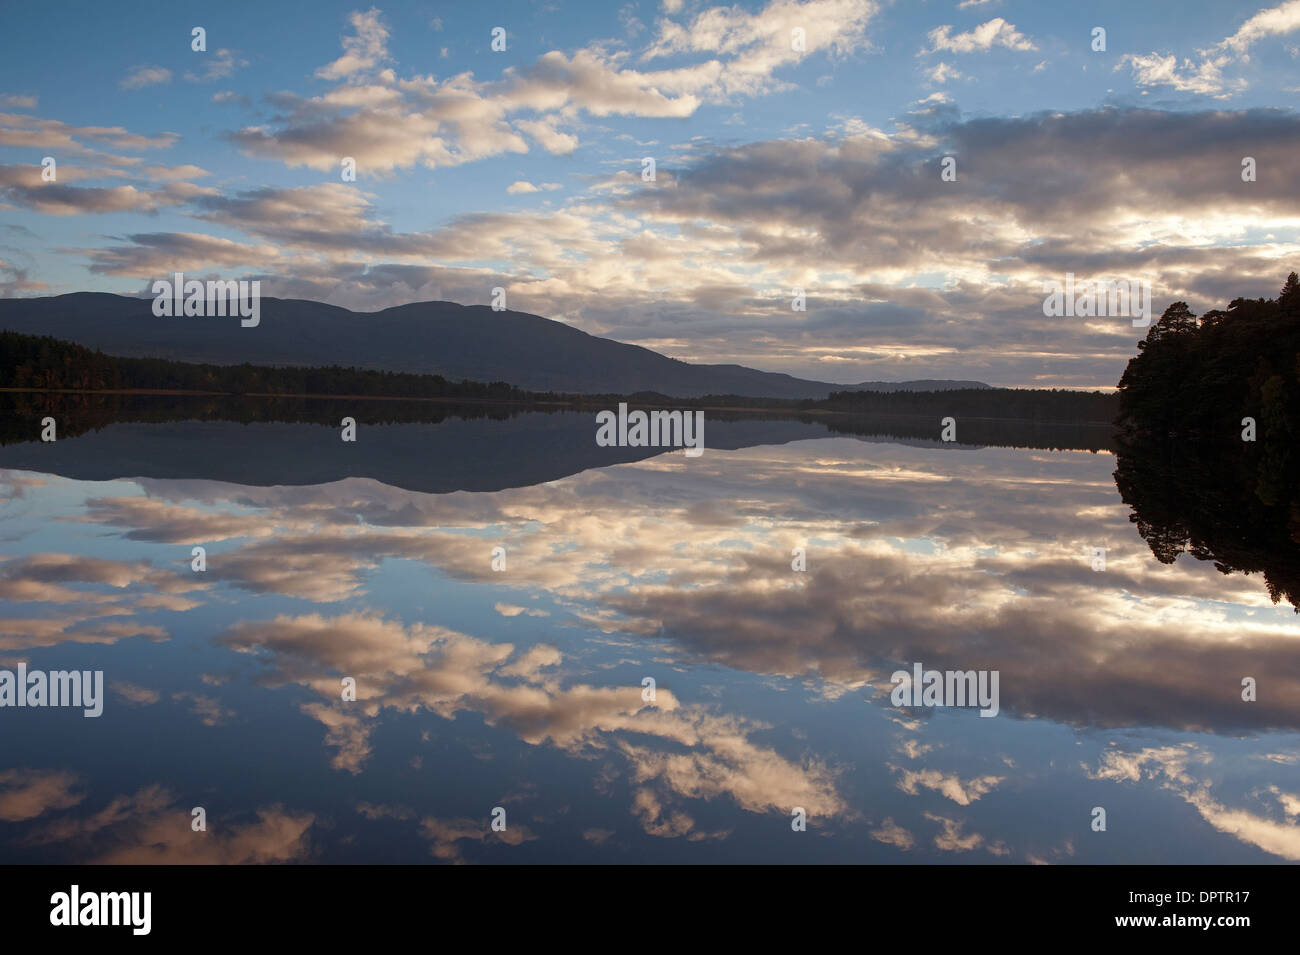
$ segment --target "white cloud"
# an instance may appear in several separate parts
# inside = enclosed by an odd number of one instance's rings
[[[1185,58],[1180,68],[1174,55],[1163,56],[1153,53],[1148,55],[1129,54],[1122,57],[1116,67],[1117,71],[1126,65],[1132,68],[1134,80],[1139,86],[1170,86],[1179,92],[1189,92],[1223,98],[1246,87],[1245,80],[1225,81],[1221,68],[1231,60],[1227,57],[1207,59],[1198,64]]]
[[[344,55],[331,63],[318,69],[315,74],[322,79],[345,79],[373,69],[388,58],[386,45],[389,33],[377,9],[373,8],[364,13],[355,10],[348,18],[354,33],[343,38]]]
[[[204,54],[203,69],[199,72],[187,71],[184,75],[185,80],[191,82],[206,82],[228,77],[234,73],[236,69],[247,65],[247,61],[237,58],[237,52],[227,49],[219,49],[212,54]]]
[[[581,145],[571,128],[583,112],[595,117],[618,116],[677,118],[692,116],[704,103],[722,103],[735,96],[759,96],[785,87],[775,71],[816,53],[846,56],[864,47],[866,25],[879,9],[874,0],[774,0],[754,14],[735,6],[701,12],[684,25],[663,17],[657,23],[657,39],[641,53],[640,60],[693,57],[694,61],[659,70],[640,70],[627,67],[628,52],[611,52],[599,43],[570,53],[552,49],[529,64],[506,67],[496,79],[480,80],[471,71],[440,79],[424,74],[401,79],[388,63],[388,31],[376,10],[351,15],[351,32],[342,39],[344,55],[316,72],[318,77],[343,84],[324,95],[308,97],[282,92],[271,99],[281,109],[273,125],[249,126],[229,136],[243,152],[322,170],[336,168],[339,156],[354,156],[361,172],[384,173],[421,164],[430,168],[457,165],[501,154],[530,152],[529,140],[552,154],[568,155]],[[806,51],[795,51],[791,41],[794,28],[806,30]]]
[[[988,775],[963,781],[955,774],[945,774],[936,769],[925,769],[917,771],[902,769],[897,785],[900,790],[910,795],[916,795],[920,786],[940,793],[957,804],[966,806],[978,800],[996,787],[1003,781],[1004,777]]]
[[[998,46],[1017,51],[1026,51],[1038,49],[1035,44],[1012,24],[998,16],[968,32],[952,35],[953,26],[949,25],[937,27],[928,34],[931,48],[927,52],[949,51],[957,53],[984,52]]]
[[[1207,95],[1222,99],[1244,90],[1249,84],[1243,79],[1226,80],[1223,75],[1224,67],[1249,60],[1249,48],[1266,37],[1284,35],[1300,30],[1300,0],[1288,0],[1279,6],[1260,11],[1247,19],[1237,31],[1211,48],[1200,50],[1200,63],[1185,57],[1179,67],[1176,55],[1161,55],[1155,52],[1145,55],[1130,54],[1122,57],[1116,70],[1127,64],[1132,68],[1134,80],[1139,86],[1169,86],[1178,91]]]
[[[124,89],[138,89],[154,85],[161,85],[171,82],[172,74],[170,70],[156,66],[141,65],[132,68],[124,79],[120,81],[119,86]]]
[[[963,79],[964,75],[950,64],[946,62],[940,62],[926,72],[929,82],[942,85],[950,80]]]
[[[537,185],[525,180],[518,180],[511,184],[506,190],[508,194],[529,194],[544,191],[554,191],[561,188],[561,183],[551,183],[547,182]]]
[[[1267,790],[1278,802],[1287,819],[1281,820],[1240,808],[1229,808],[1212,796],[1210,783],[1193,774],[1199,768],[1202,772],[1214,760],[1210,753],[1192,743],[1184,743],[1176,746],[1150,747],[1134,752],[1113,749],[1103,753],[1097,769],[1087,773],[1093,779],[1127,782],[1156,781],[1161,787],[1177,794],[1196,810],[1214,828],[1271,854],[1290,861],[1300,860],[1300,825],[1293,821],[1300,809],[1300,797],[1271,786]]]
[[[1230,50],[1239,55],[1245,54],[1249,47],[1259,40],[1269,36],[1283,35],[1300,30],[1300,0],[1289,0],[1279,6],[1260,11],[1248,19],[1235,34],[1224,39],[1218,46],[1223,49]]]

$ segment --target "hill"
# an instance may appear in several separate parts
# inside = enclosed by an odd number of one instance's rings
[[[886,391],[989,387],[981,382],[936,380],[840,384],[810,380],[728,364],[690,364],[641,347],[593,336],[563,323],[527,313],[444,302],[421,302],[365,313],[313,301],[262,298],[260,325],[244,329],[235,318],[157,318],[152,313],[152,300],[104,293],[83,292],[50,297],[0,299],[0,330],[59,338],[122,357],[149,357],[208,364],[307,367],[343,365],[360,369],[435,375],[452,381],[507,382],[521,389],[591,394],[654,392],[676,397],[728,394],[781,399],[826,399],[832,391],[857,390]]]

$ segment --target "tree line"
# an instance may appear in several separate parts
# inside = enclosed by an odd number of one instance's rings
[[[1149,432],[1217,440],[1238,435],[1243,417],[1255,417],[1259,431],[1270,435],[1270,444],[1293,440],[1300,403],[1300,279],[1291,271],[1277,299],[1234,299],[1227,307],[1196,316],[1184,301],[1171,304],[1138,345],[1138,353],[1128,364],[1119,383],[1121,425],[1127,432]]]
[[[1013,419],[1042,422],[1112,422],[1120,405],[1114,394],[1056,389],[1013,389],[985,388],[920,392],[898,391],[891,392],[849,391],[832,392],[824,401],[808,403],[811,408],[860,414],[920,414]]]
[[[224,366],[150,358],[130,358],[105,355],[101,351],[47,336],[35,336],[6,331],[0,333],[0,387],[82,391],[116,391],[139,390],[207,392],[234,395],[349,395],[401,398],[458,398],[505,401],[527,400],[537,396],[504,382],[449,381],[441,376],[359,369],[339,366],[301,368],[297,367],[241,365]]]

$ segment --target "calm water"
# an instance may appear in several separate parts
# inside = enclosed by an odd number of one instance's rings
[[[511,419],[364,426],[354,446],[322,424],[122,423],[58,441],[0,447],[0,668],[103,669],[108,690],[100,719],[66,709],[0,709],[0,862],[160,861],[471,862],[1286,862],[1300,858],[1300,625],[1289,604],[1272,605],[1258,576],[1226,575],[1185,555],[1169,566],[1155,561],[1116,491],[1111,453],[944,446],[928,441],[837,436],[802,422],[710,422],[703,457],[596,448],[592,415],[527,415]],[[1000,713],[891,706],[890,674],[920,661],[926,668],[999,671]],[[1258,680],[1258,701],[1241,701],[1244,676]],[[191,570],[193,546],[206,547],[207,571]],[[207,832],[191,830],[192,808],[205,808]],[[342,678],[356,679],[357,701],[341,700]],[[791,830],[793,808],[807,811],[807,832]],[[791,570],[793,548],[806,548],[806,572]],[[1092,831],[1094,806],[1106,809],[1106,831]],[[1106,569],[1093,570],[1092,548],[1106,548]],[[494,807],[505,810],[506,831],[491,830]]]

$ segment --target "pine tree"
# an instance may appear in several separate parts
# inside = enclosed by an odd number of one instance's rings
[[[1278,298],[1278,304],[1283,315],[1289,317],[1300,317],[1300,278],[1293,270],[1289,275]]]

